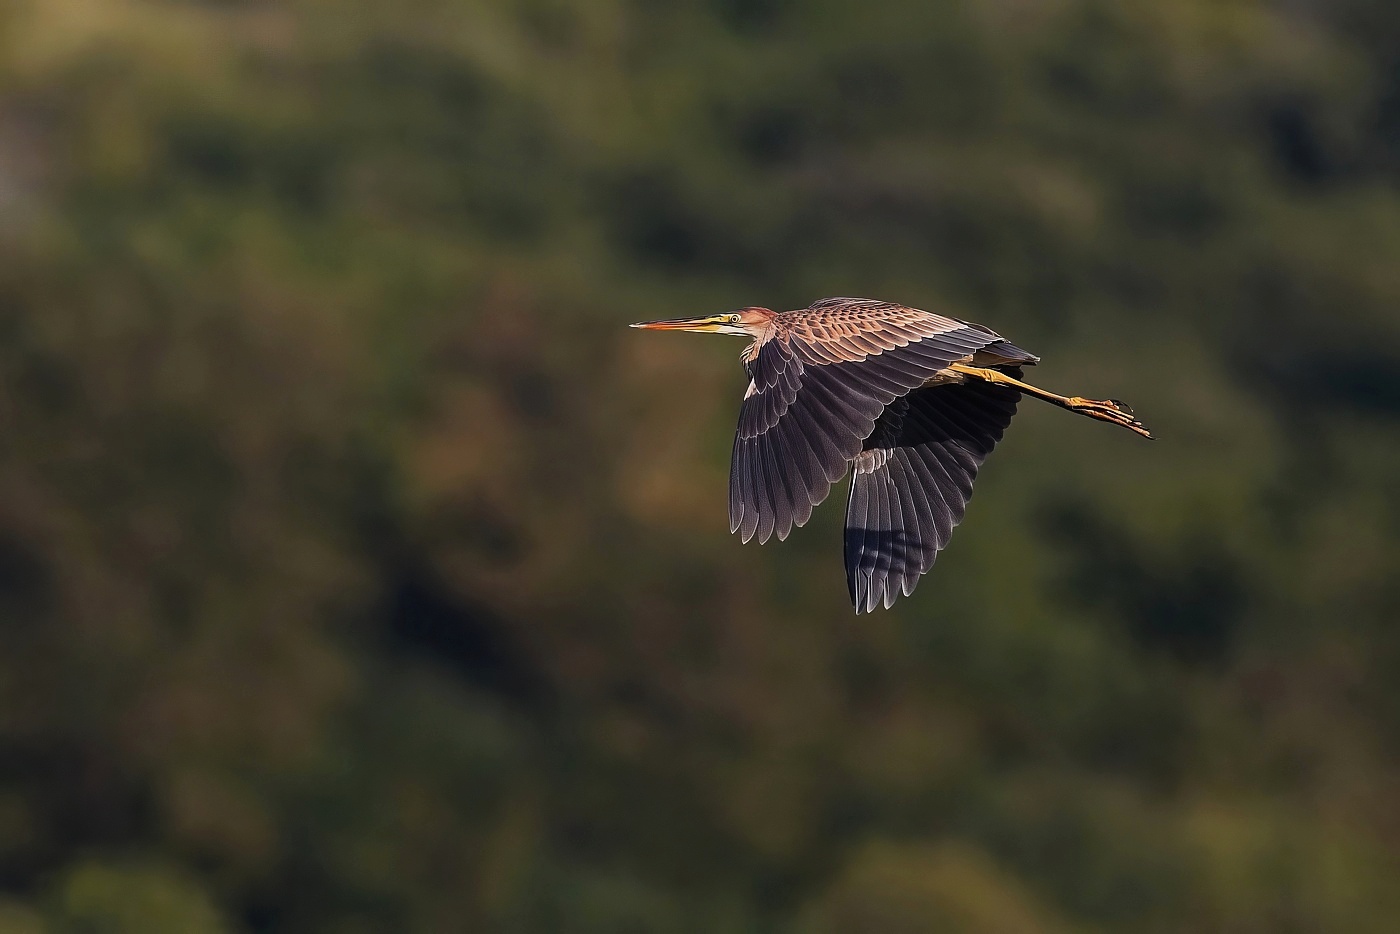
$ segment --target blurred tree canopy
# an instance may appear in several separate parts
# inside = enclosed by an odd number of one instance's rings
[[[0,17],[0,930],[22,932],[790,932],[1391,931],[1400,903],[1400,8],[1384,0],[684,0],[10,0]],[[982,321],[1045,357],[1036,377],[1050,388],[1128,398],[1163,439],[1154,446],[1029,403],[984,472],[966,524],[915,596],[887,614],[851,619],[839,562],[840,507],[832,503],[782,546],[740,547],[724,528],[729,437],[742,383],[734,341],[639,335],[626,322],[746,306],[798,307],[826,294],[875,295]]]

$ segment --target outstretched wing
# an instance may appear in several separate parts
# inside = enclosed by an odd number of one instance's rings
[[[794,525],[802,526],[861,450],[885,407],[951,364],[992,345],[1011,347],[994,332],[981,326],[895,304],[864,299],[832,298],[775,317],[773,332],[746,362],[752,381],[741,409],[731,464],[730,493],[730,531],[739,531],[744,541],[786,537]],[[1035,358],[1015,350],[1030,363]]]
[[[854,462],[845,529],[845,560],[850,594],[857,613],[871,611],[882,604],[888,609],[900,593],[909,596],[963,517],[977,471],[1002,436],[1014,414],[1020,394],[1015,389],[979,382],[923,388],[899,399],[886,409]]]

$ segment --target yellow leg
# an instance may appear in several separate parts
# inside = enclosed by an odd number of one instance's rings
[[[1066,397],[1036,387],[994,369],[975,367],[955,363],[948,368],[964,375],[1000,385],[1006,385],[1024,393],[1086,416],[1124,427],[1148,439],[1154,439],[1150,431],[1135,418],[1131,408],[1116,400],[1092,400],[1076,396]]]

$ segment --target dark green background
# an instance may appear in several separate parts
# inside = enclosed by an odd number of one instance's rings
[[[1386,0],[865,0],[449,0],[248,2],[11,0],[0,13],[0,931],[160,934],[223,932],[1384,932],[1400,913],[1400,7]],[[911,600],[854,619],[841,573],[839,501],[782,544],[743,546],[725,530],[729,441],[743,384],[736,339],[629,332],[627,322],[759,304],[788,309],[832,293],[882,297],[983,322],[1045,358],[1033,376],[1049,389],[1129,400],[1162,440],[1154,443],[1029,402],[984,471],[964,526]]]

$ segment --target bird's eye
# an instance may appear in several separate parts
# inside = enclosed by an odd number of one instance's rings
[[[728,316],[728,321],[731,323],[739,323],[741,320],[741,316],[738,314],[732,314]]]

